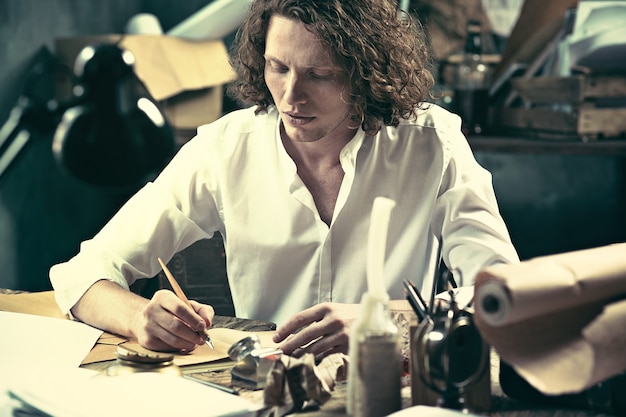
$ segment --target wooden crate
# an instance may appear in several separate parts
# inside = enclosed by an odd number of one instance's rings
[[[522,108],[505,107],[494,110],[493,120],[495,125],[505,131],[551,139],[578,139],[593,140],[603,138],[626,138],[626,77],[620,76],[582,76],[519,78],[512,80],[513,89],[528,105]]]

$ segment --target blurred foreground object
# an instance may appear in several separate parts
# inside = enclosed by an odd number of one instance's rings
[[[620,243],[607,246],[536,258],[513,265],[497,265],[485,269],[476,276],[475,291],[476,324],[482,335],[497,351],[503,360],[509,364],[527,381],[546,396],[580,392],[621,373],[626,370],[626,327],[626,244]]]
[[[335,353],[327,356],[318,363],[315,362],[314,354],[306,353],[301,358],[296,358],[286,355],[281,355],[273,364],[267,376],[267,384],[263,390],[264,405],[270,407],[268,415],[276,417],[291,415],[301,412],[316,410],[330,399],[337,384],[347,379],[348,357],[340,353]]]
[[[428,404],[427,392],[420,388],[420,383],[439,395],[437,406],[464,411],[486,411],[490,406],[465,401],[464,394],[479,382],[486,381],[487,394],[483,398],[489,398],[490,394],[489,378],[483,379],[485,375],[489,376],[489,349],[474,324],[472,309],[468,307],[460,308],[455,300],[453,291],[449,291],[450,301],[433,306],[432,311],[418,324],[414,335],[411,361],[414,373],[411,378],[420,379],[413,384],[412,399],[414,404]]]

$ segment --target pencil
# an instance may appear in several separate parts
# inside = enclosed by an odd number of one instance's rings
[[[184,293],[182,289],[161,258],[157,258],[166,276],[176,295],[182,300],[190,307],[193,308],[190,302]],[[214,350],[214,345],[208,333],[205,330],[205,340],[208,345]]]

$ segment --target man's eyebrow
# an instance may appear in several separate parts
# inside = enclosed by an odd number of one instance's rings
[[[318,65],[311,65],[304,67],[307,69],[318,69],[323,70],[342,71],[341,67],[337,65],[330,63],[324,63],[326,64]],[[287,66],[281,60],[277,58],[270,55],[265,54],[264,56],[265,60],[271,62]]]
[[[264,54],[263,56],[265,59],[266,60],[278,62],[282,63],[282,61],[278,58],[272,55],[268,54]]]

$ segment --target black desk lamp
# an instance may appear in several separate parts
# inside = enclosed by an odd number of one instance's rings
[[[75,177],[93,185],[108,187],[123,187],[136,186],[158,172],[169,160],[174,152],[175,144],[172,132],[164,116],[133,72],[134,56],[129,52],[109,43],[85,47],[77,57],[74,70],[77,82],[73,90],[73,99],[60,103],[52,101],[43,105],[26,96],[20,97],[9,118],[0,131],[0,177],[28,141],[31,128],[50,132],[56,127],[52,147],[55,158],[62,168]]]

